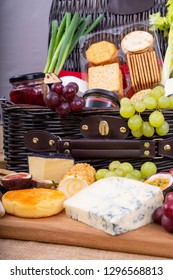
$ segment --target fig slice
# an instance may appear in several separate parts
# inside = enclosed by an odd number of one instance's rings
[[[1,183],[7,191],[8,190],[16,190],[29,188],[32,180],[32,175],[28,173],[24,172],[18,172],[20,173],[9,174],[1,178]]]
[[[154,185],[160,188],[163,192],[171,190],[171,189],[173,186],[173,175],[171,173],[167,172],[159,172],[161,173],[157,173],[149,177],[145,182],[145,183],[149,184]]]

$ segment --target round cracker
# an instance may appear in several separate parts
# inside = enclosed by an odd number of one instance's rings
[[[134,31],[129,33],[122,39],[121,43],[121,47],[124,53],[130,52],[134,53],[138,52],[142,52],[142,51],[147,49],[153,45],[154,40],[153,36],[149,32],[138,30],[139,31]]]

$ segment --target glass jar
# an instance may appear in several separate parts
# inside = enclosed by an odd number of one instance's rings
[[[114,93],[106,90],[100,89],[92,89],[87,91],[86,91],[83,96],[83,97],[85,101],[85,107],[99,108],[103,108],[118,107],[120,106],[119,96]]]
[[[10,99],[13,103],[18,104],[27,104],[45,106],[44,100],[44,96],[48,91],[48,87],[44,82],[44,80],[45,74],[41,72],[36,72],[38,73],[33,73],[25,74],[18,76],[14,76],[9,79],[9,81],[12,85],[12,89],[9,95],[10,95]]]

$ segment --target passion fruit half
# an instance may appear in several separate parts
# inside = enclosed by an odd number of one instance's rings
[[[145,183],[153,185],[159,187],[163,192],[165,194],[169,191],[171,191],[173,187],[173,175],[168,172],[159,172],[161,173],[157,173],[149,177],[145,182]]]
[[[32,180],[32,178],[31,174],[23,172],[19,172],[21,173],[16,173],[7,175],[2,177],[1,179],[1,183],[7,191],[8,190],[16,190],[29,188]]]

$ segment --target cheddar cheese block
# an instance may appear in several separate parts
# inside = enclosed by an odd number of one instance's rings
[[[59,182],[62,177],[74,164],[74,159],[66,157],[61,157],[57,155],[55,155],[51,157],[49,157],[45,155],[38,155],[36,156],[29,156],[28,159],[29,168],[29,172],[35,180],[51,180],[55,182],[55,183],[59,183]]]
[[[33,189],[28,189],[9,191],[4,194],[2,198],[2,202],[5,209],[6,213],[20,217],[27,218],[38,218],[51,216],[57,214],[63,210],[63,203],[65,200],[65,196],[61,191],[57,190],[53,190],[41,188],[37,189],[38,188],[31,188]]]

